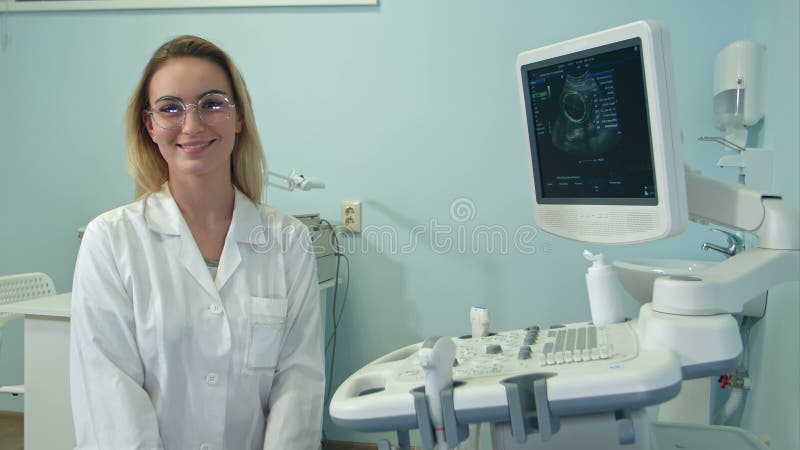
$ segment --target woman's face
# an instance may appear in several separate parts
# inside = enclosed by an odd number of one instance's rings
[[[241,131],[242,124],[239,114],[233,109],[226,115],[210,112],[220,102],[211,103],[205,100],[216,97],[208,93],[219,93],[233,102],[233,90],[224,71],[216,64],[206,59],[194,57],[180,57],[169,60],[153,74],[149,83],[149,107],[153,114],[143,113],[143,120],[152,140],[158,145],[160,153],[167,162],[170,179],[192,176],[215,177],[225,177],[230,180],[230,158],[237,133]],[[173,128],[167,129],[163,126],[171,124],[164,118],[167,114],[173,114],[172,122]],[[182,125],[180,122],[182,105],[188,105]],[[197,105],[203,99],[203,105]],[[200,112],[199,108],[209,112]]]

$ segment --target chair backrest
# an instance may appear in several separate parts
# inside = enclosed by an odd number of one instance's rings
[[[4,276],[0,276],[0,305],[40,297],[56,294],[54,283],[50,276],[44,273],[36,272]],[[20,316],[19,314],[7,313],[0,313],[0,347],[2,347],[3,339],[3,327],[8,321]],[[0,393],[10,393],[14,395],[24,394],[25,390],[23,385],[16,385],[12,386],[0,386]]]
[[[56,294],[53,280],[46,273],[36,272],[4,276],[0,276],[0,304],[5,304],[50,295]]]

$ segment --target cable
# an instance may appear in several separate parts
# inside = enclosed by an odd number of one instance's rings
[[[337,260],[336,270],[334,280],[334,289],[332,309],[332,329],[330,337],[327,339],[324,350],[326,354],[331,347],[331,354],[325,393],[325,404],[329,404],[332,392],[331,388],[335,363],[335,356],[338,327],[344,312],[349,290],[350,272],[350,265],[349,258],[341,250],[335,228],[324,218],[320,222],[326,224],[331,231],[331,238]],[[337,307],[341,261],[343,257],[347,266],[344,296],[341,307],[337,312]],[[322,447],[326,450],[328,441],[323,429],[322,438]]]
[[[333,306],[335,312],[336,300],[338,292],[339,278],[339,273],[341,264],[341,260],[338,242],[338,238],[331,223],[325,219],[321,219],[320,222],[326,224],[331,231],[331,243],[334,248],[334,252],[337,256],[337,261],[334,279],[334,285]],[[330,389],[331,378],[330,376],[326,378],[324,397],[324,405],[328,403],[328,393]],[[328,440],[325,432],[323,428],[321,437],[322,439],[321,445],[323,450],[327,449]],[[326,344],[324,349],[324,353],[327,354],[328,345]],[[331,365],[333,365],[333,359],[331,359]]]
[[[750,335],[755,324],[762,319],[744,316],[740,325],[740,332],[742,340],[743,351],[738,366],[740,372],[744,377],[748,374],[750,363]],[[768,302],[768,293],[766,301]]]
[[[337,316],[335,308],[333,312],[334,316],[333,324],[334,323],[333,331],[326,344],[326,350],[333,343],[333,349],[335,352],[336,338],[338,327],[344,312],[344,310],[348,297],[350,273],[350,264],[348,256],[340,253],[338,256],[344,257],[347,269],[347,277],[345,283],[345,289],[342,303]],[[336,304],[336,302],[334,298],[334,309]]]
[[[333,306],[332,304],[333,318],[332,322],[333,326],[331,335],[327,340],[325,346],[325,352],[327,352],[332,340],[335,342],[336,333],[338,329],[338,324],[346,301],[349,288],[350,270],[349,260],[346,255],[342,253],[338,241],[338,237],[334,228],[329,221],[323,219],[319,222],[326,224],[331,231],[332,244],[334,248],[335,255],[337,256],[337,266],[334,279],[335,281],[334,285]],[[344,257],[347,264],[347,270],[346,287],[342,307],[338,317],[336,313],[336,307],[338,298],[339,278],[342,257]]]
[[[329,404],[331,399],[332,393],[331,387],[332,385],[335,362],[336,349],[338,330],[339,324],[343,315],[348,297],[350,276],[350,265],[349,258],[343,253],[337,252],[337,267],[336,280],[339,279],[339,265],[340,258],[344,258],[347,268],[344,295],[337,315],[337,301],[338,281],[334,291],[334,298],[332,308],[332,315],[333,329],[325,347],[326,354],[329,348],[331,348],[331,352],[328,379],[326,386],[325,404]],[[325,439],[323,448],[327,449],[327,439]]]
[[[338,331],[339,324],[343,315],[349,289],[350,267],[349,258],[343,254],[339,254],[338,256],[343,257],[347,266],[347,274],[345,292],[342,303],[337,315],[336,305],[337,301],[336,296],[336,291],[335,289],[333,306],[332,310],[333,316],[332,320],[333,324],[333,328],[331,334],[326,343],[325,350],[331,349],[331,363],[329,369],[329,379],[332,379]],[[326,396],[326,401],[330,401],[330,390]]]
[[[740,360],[739,367],[740,369],[744,369],[746,370],[749,365],[749,338],[751,326],[748,322],[748,317],[744,316],[741,323],[740,327],[740,331],[742,342],[743,347],[742,356]]]
[[[335,231],[331,223],[325,219],[321,219],[320,222],[326,224],[331,231],[331,243],[334,248],[334,252],[337,256],[337,261],[334,279],[334,295],[333,306],[335,307],[338,290],[339,270],[340,272],[341,261],[338,242],[338,238],[335,233]],[[328,440],[325,432],[323,428],[321,439],[321,447],[323,450],[327,449]],[[324,395],[324,404],[326,404],[330,387],[330,377],[327,377]],[[327,343],[323,352],[327,353]]]

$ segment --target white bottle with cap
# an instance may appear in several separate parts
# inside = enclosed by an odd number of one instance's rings
[[[624,289],[614,268],[605,262],[603,254],[594,254],[584,249],[583,255],[587,260],[593,262],[586,272],[586,282],[592,318],[592,322],[597,325],[622,322],[624,318],[622,303]]]

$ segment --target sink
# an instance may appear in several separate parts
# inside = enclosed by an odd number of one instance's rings
[[[696,276],[718,263],[711,261],[676,259],[636,259],[632,260],[619,260],[612,263],[619,275],[619,279],[628,293],[642,304],[652,301],[653,285],[656,278],[664,276]]]

